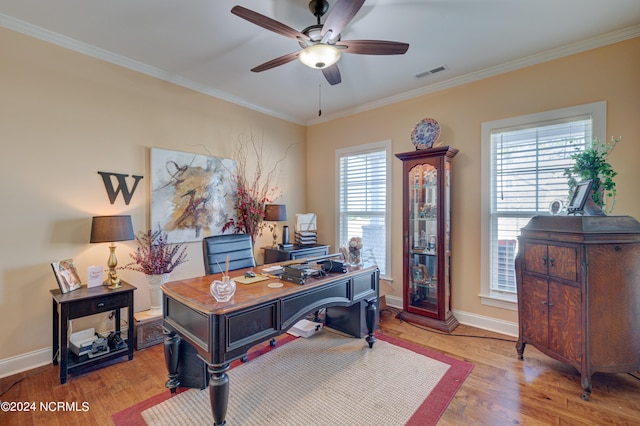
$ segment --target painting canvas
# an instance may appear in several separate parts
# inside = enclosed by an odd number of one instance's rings
[[[74,265],[73,259],[67,259],[57,262],[52,262],[51,265],[62,294],[81,288],[81,281]]]
[[[153,230],[160,228],[168,234],[168,240],[173,243],[198,241],[207,236],[221,234],[223,225],[236,216],[234,205],[235,201],[236,185],[233,179],[236,169],[236,164],[234,160],[196,154],[153,148],[151,152],[151,226]]]

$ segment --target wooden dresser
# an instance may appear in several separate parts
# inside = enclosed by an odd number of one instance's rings
[[[630,216],[536,216],[522,229],[517,257],[515,263],[518,293],[519,337],[516,347],[519,358],[523,360],[523,354],[526,344],[531,344],[550,357],[575,366],[581,375],[582,399],[588,401],[591,391],[591,377],[595,372],[616,373],[637,371],[640,367],[640,223]]]

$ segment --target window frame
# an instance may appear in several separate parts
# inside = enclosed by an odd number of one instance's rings
[[[335,239],[334,247],[338,248],[347,241],[340,242],[341,227],[342,223],[341,218],[340,188],[341,174],[340,159],[345,156],[358,155],[374,152],[385,151],[386,180],[387,184],[385,189],[386,193],[384,221],[385,231],[385,245],[384,249],[385,255],[384,270],[385,274],[380,277],[388,281],[392,275],[391,270],[391,199],[392,194],[391,176],[392,140],[384,140],[382,141],[374,142],[336,149],[335,154],[336,182],[336,194]]]
[[[491,173],[491,134],[502,129],[519,127],[524,128],[532,128],[539,127],[554,121],[563,120],[589,115],[592,121],[592,136],[601,140],[606,140],[606,100],[591,103],[553,110],[491,121],[483,122],[481,126],[481,232],[480,251],[481,255],[480,282],[480,294],[481,304],[511,310],[517,310],[517,295],[509,295],[498,292],[492,292],[490,280],[491,266],[491,210],[492,206],[491,191],[492,178]]]

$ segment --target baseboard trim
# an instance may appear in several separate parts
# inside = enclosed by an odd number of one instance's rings
[[[494,332],[514,337],[518,337],[518,324],[516,323],[476,314],[454,309],[453,313],[459,323]],[[395,296],[386,295],[385,298],[388,306],[401,310],[403,309],[402,298]]]
[[[462,311],[453,309],[454,317],[458,319],[459,323],[490,331],[513,337],[518,337],[518,323],[511,322],[498,319]]]
[[[8,358],[0,361],[0,378],[7,377],[13,375],[52,363],[52,347],[41,349],[27,353]]]

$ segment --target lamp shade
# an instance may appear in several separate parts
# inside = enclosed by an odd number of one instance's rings
[[[94,216],[92,222],[90,242],[95,243],[113,242],[122,241],[133,240],[135,236],[133,230],[131,216],[127,215],[120,216]]]
[[[287,221],[286,210],[286,206],[284,205],[273,204],[269,204],[265,206],[265,221]]]

